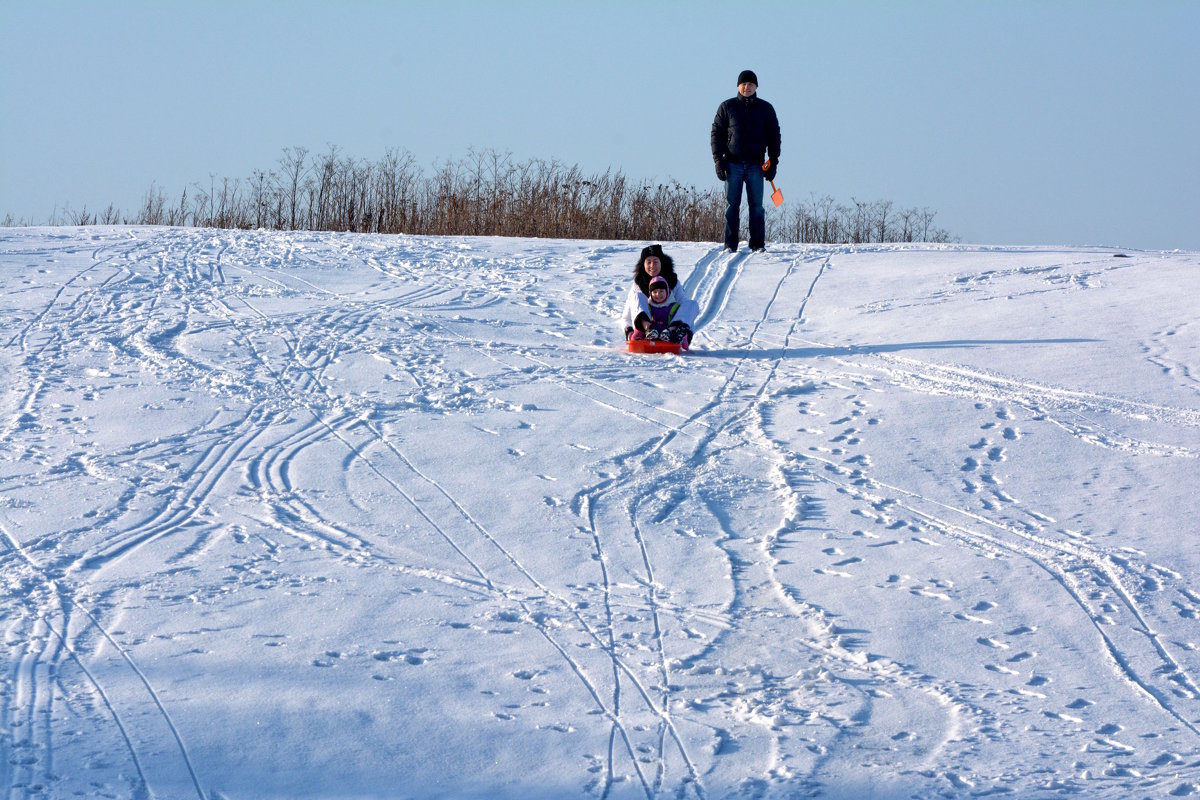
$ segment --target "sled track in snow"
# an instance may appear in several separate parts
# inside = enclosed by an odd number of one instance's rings
[[[108,537],[103,549],[82,559],[78,567],[87,570],[100,569],[163,537],[182,532],[233,466],[253,444],[269,424],[271,417],[260,409],[255,409],[231,428],[197,431],[190,439],[208,438],[209,443],[194,467],[183,475],[183,481],[170,487],[168,499],[145,519],[132,527]]]
[[[150,680],[94,613],[50,575],[7,529],[0,527],[11,550],[19,559],[29,593],[24,599],[27,644],[15,670],[17,707],[24,707],[27,716],[10,740],[25,752],[15,757],[16,769],[9,776],[10,793],[23,791],[33,796],[53,784],[56,748],[50,722],[75,700],[59,682],[68,665],[72,663],[116,730],[135,772],[134,790],[155,795],[167,775],[184,774],[199,798],[204,796],[183,738]],[[30,387],[21,404],[22,412],[0,432],[0,442],[12,437],[40,402],[43,392],[67,378],[55,372],[67,357],[69,345],[97,316],[112,308],[132,275],[120,262],[146,248],[140,243],[128,250],[111,253],[104,246],[93,249],[89,264],[63,283],[39,313],[5,344],[24,354],[18,385]],[[119,708],[135,698],[148,699],[156,714],[132,725]],[[79,559],[54,567],[54,575],[66,575],[84,563]],[[96,283],[89,279],[104,266],[112,270]],[[15,706],[6,719],[14,720]]]
[[[41,631],[32,631],[24,654],[17,665],[15,707],[5,715],[13,731],[11,741],[31,754],[27,757],[16,757],[12,761],[17,767],[9,787],[23,787],[39,795],[38,787],[48,786],[54,770],[54,743],[50,727],[54,694],[58,689],[58,677],[65,659],[72,660],[100,700],[117,730],[134,766],[140,791],[154,796],[161,779],[176,772],[176,759],[180,760],[196,796],[202,800],[205,796],[183,737],[150,680],[125,649],[90,610],[71,597],[56,580],[50,578],[4,526],[0,526],[6,544],[30,572],[37,592],[53,599],[35,604],[30,611]],[[95,676],[98,669],[107,664],[109,676],[126,676],[119,689],[123,698],[144,693],[157,711],[156,718],[140,723],[137,735],[122,718],[111,684],[107,687]],[[102,658],[93,652],[83,656],[72,643],[89,634],[97,635],[110,649]],[[23,723],[16,725],[13,713],[23,705],[27,709]],[[162,742],[172,740],[174,747],[164,751]],[[153,730],[159,723],[166,727],[161,734]],[[38,764],[40,779],[34,777],[33,766]],[[76,625],[72,610],[78,612],[81,621]],[[55,618],[62,621],[56,626],[51,619]],[[146,736],[146,743],[134,742]],[[45,644],[39,653],[38,642]],[[16,733],[18,727],[28,734]]]
[[[686,294],[698,303],[701,309],[695,324],[695,330],[699,331],[720,315],[724,309],[739,274],[750,255],[748,251],[727,254],[719,250],[715,250],[698,262],[688,280],[684,282]]]

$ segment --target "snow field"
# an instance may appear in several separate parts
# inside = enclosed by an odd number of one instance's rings
[[[701,312],[694,352],[684,357],[627,356],[615,324],[641,243],[337,235],[116,227],[0,231],[0,557],[4,566],[0,778],[10,797],[675,797],[1186,796],[1200,793],[1200,547],[1195,542],[1200,450],[1200,343],[1193,300],[1200,283],[1197,254],[970,246],[774,247],[763,254],[725,254],[708,243],[664,243]]]

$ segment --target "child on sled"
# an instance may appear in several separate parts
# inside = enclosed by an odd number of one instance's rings
[[[634,330],[628,335],[628,339],[657,339],[680,344],[685,351],[690,346],[691,332],[690,325],[682,319],[680,313],[683,308],[683,303],[672,299],[668,283],[661,275],[652,279],[649,286],[650,294],[647,305],[647,312],[639,313],[634,322]]]

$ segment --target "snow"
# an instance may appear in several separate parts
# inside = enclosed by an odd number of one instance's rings
[[[623,354],[616,322],[641,242],[402,237],[115,227],[0,229],[0,548],[4,629],[0,777],[9,797],[306,798],[1010,797],[1156,797],[1200,795],[1200,501],[1200,253],[1045,247],[777,245],[762,254],[724,254],[711,243],[664,243],[702,314],[693,352],[683,357]]]

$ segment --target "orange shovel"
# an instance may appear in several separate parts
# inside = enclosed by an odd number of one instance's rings
[[[773,181],[769,181],[773,190],[771,197],[772,201],[776,207],[780,206],[785,201],[781,191],[777,188],[776,188]],[[764,172],[768,170],[770,165],[769,159],[763,164],[762,168]]]

